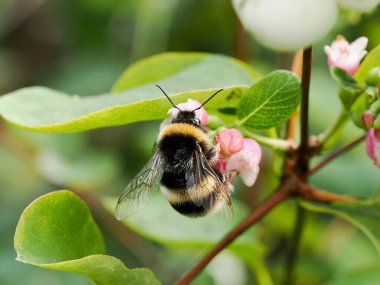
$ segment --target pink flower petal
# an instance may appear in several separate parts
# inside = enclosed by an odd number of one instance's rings
[[[188,98],[187,102],[178,104],[177,106],[180,110],[185,111],[192,111],[197,108],[201,106],[201,103],[195,100],[189,99]],[[195,111],[195,115],[200,121],[202,126],[203,126],[207,125],[208,121],[208,115],[205,109],[203,107],[198,110]],[[168,114],[173,118],[177,116],[179,112],[179,110],[175,108],[172,108],[168,110]]]
[[[243,138],[241,134],[235,129],[225,129],[218,134],[215,139],[217,143],[218,143],[220,148],[220,152],[223,156],[228,157],[235,153],[239,151],[243,148]]]
[[[368,39],[364,37],[360,37],[350,44],[347,41],[344,37],[338,36],[336,40],[329,46],[325,46],[324,49],[325,52],[328,57],[328,65],[330,68],[335,66],[340,68],[344,70],[348,73],[352,75],[356,72],[360,64],[360,62],[367,53],[365,49],[368,43]]]
[[[374,162],[379,168],[380,166],[380,138],[379,140],[380,134],[380,130],[374,129],[376,128],[371,128],[368,132],[366,138],[366,150],[368,155]]]
[[[259,172],[259,162],[261,161],[262,153],[260,145],[252,139],[243,139],[243,146],[242,150],[230,156],[227,160],[226,170],[229,172],[238,171],[244,183],[248,186],[252,186],[256,180],[257,176]]]
[[[351,43],[350,48],[351,52],[358,53],[359,53],[364,50],[367,46],[368,42],[368,38],[364,37],[359,37],[359,38],[355,40],[355,41]],[[366,51],[365,54],[367,53]]]

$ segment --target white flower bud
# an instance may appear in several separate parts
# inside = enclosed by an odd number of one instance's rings
[[[337,0],[232,0],[235,9],[244,27],[262,44],[270,48],[281,51],[291,51],[308,46],[324,37],[328,33],[335,23],[338,13]]]
[[[367,12],[373,10],[380,2],[380,0],[338,0],[339,4],[344,8],[360,12]]]

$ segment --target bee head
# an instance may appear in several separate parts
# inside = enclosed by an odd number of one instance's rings
[[[178,109],[179,112],[175,118],[173,118],[172,123],[185,123],[190,124],[196,126],[201,126],[200,118],[199,120],[195,115],[195,111],[199,110],[200,109],[207,103],[216,95],[224,89],[220,89],[213,94],[204,102],[198,107],[193,110],[189,111],[190,110],[182,110],[175,105],[170,98],[165,92],[159,85],[156,85],[163,93],[167,98],[174,108]]]
[[[195,116],[195,110],[193,111],[184,111],[180,110],[178,114],[174,119],[173,117],[172,123],[184,123],[193,125],[199,127],[201,124],[200,120]]]

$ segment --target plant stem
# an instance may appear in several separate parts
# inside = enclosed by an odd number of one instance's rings
[[[300,118],[300,124],[301,138],[299,150],[300,153],[307,154],[308,150],[309,138],[309,117],[308,119],[309,111],[309,97],[310,81],[311,73],[312,51],[312,47],[304,49],[303,54],[302,79],[301,83],[302,91],[301,101]],[[303,168],[308,165],[308,161],[299,161],[303,164],[301,168]],[[305,155],[306,158],[309,155]]]
[[[321,147],[323,147],[323,145],[327,143],[332,136],[343,127],[348,120],[348,116],[344,110],[343,109],[334,123],[333,125],[332,125],[321,134],[318,137],[318,141]]]
[[[308,176],[314,173],[334,159],[339,156],[343,154],[352,148],[357,145],[365,139],[365,135],[363,135],[350,143],[341,148],[336,151],[331,153],[331,154],[326,157],[316,165],[310,169],[308,171],[306,174]]]
[[[276,206],[293,195],[292,185],[284,185],[265,200],[258,205],[252,212],[220,241],[216,244],[214,248],[199,261],[194,267],[178,280],[175,284],[178,285],[182,285],[189,284],[209,263],[214,257],[224,249],[231,243],[241,234],[249,228],[254,224],[261,220],[266,214]]]
[[[265,137],[254,133],[245,129],[241,129],[241,132],[247,137],[251,138],[255,140],[259,143],[267,146],[275,150],[288,151],[295,147],[294,146],[292,142],[280,139],[277,139]]]
[[[323,203],[344,202],[357,202],[358,200],[359,199],[349,196],[336,194],[332,193],[319,189],[314,188],[306,184],[305,183],[301,189],[301,194],[304,199],[309,200],[315,201]]]
[[[288,121],[286,130],[287,134],[286,135],[286,139],[289,140],[294,141],[296,135],[297,125],[299,118],[299,111],[297,108],[297,111],[293,113],[293,114]],[[292,68],[292,72],[293,72],[298,75],[299,78],[303,77],[302,76],[302,67],[303,53],[302,48],[295,53],[293,60]]]
[[[301,96],[300,119],[300,145],[297,151],[297,158],[296,171],[302,182],[306,182],[307,176],[303,175],[308,172],[310,155],[309,150],[309,95],[312,59],[312,47],[304,49],[303,54],[302,74],[301,87],[302,92]],[[297,206],[296,222],[295,220],[294,230],[290,239],[289,247],[287,256],[286,273],[284,281],[284,285],[289,285],[294,284],[294,269],[297,258],[299,246],[305,222],[305,214],[303,209],[299,206]]]
[[[291,285],[295,284],[294,281],[294,273],[295,265],[298,255],[298,250],[302,235],[305,222],[305,210],[301,206],[297,205],[296,220],[294,226],[293,232],[291,238],[289,242],[288,254],[286,258],[285,275],[284,285]]]

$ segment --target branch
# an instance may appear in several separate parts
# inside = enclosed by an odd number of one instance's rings
[[[340,195],[332,193],[319,189],[314,188],[309,185],[305,184],[304,184],[302,188],[300,189],[301,195],[304,199],[323,203],[344,202],[354,202],[359,201],[355,198],[350,196]]]
[[[296,133],[297,125],[299,118],[299,111],[297,110],[291,117],[288,121],[287,126],[287,136],[287,140],[289,140],[294,141]],[[302,48],[295,53],[293,60],[292,69],[292,71],[295,73],[301,78],[302,76],[302,65],[303,55]]]
[[[301,86],[302,90],[300,112],[300,145],[297,151],[296,171],[302,182],[306,182],[307,178],[308,177],[303,175],[308,172],[310,156],[309,143],[309,95],[312,59],[312,48],[311,46],[303,50],[302,77]],[[295,264],[297,259],[299,244],[302,237],[303,228],[305,223],[304,210],[298,206],[294,230],[290,242],[287,257],[286,272],[284,281],[284,285],[294,284],[294,272]]]
[[[301,106],[301,112],[300,116],[301,122],[301,133],[300,152],[307,152],[309,135],[308,125],[309,119],[308,121],[309,109],[309,97],[310,81],[311,73],[312,51],[312,47],[304,49],[303,54],[302,79],[301,85],[302,89]]]
[[[310,169],[305,173],[305,176],[308,176],[314,173],[321,168],[337,157],[346,152],[361,142],[365,139],[365,135],[363,135],[352,142],[332,153],[325,158],[316,165]]]
[[[178,280],[175,284],[178,285],[183,285],[188,284],[209,264],[212,259],[230,244],[245,231],[249,228],[254,224],[261,220],[266,214],[276,206],[293,195],[294,189],[294,185],[291,183],[287,183],[281,187],[270,196],[262,202],[240,223],[231,231],[220,241],[216,244],[214,248],[199,261],[194,267]]]

